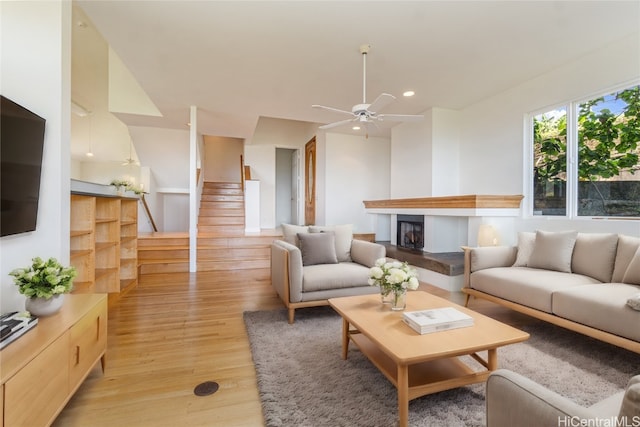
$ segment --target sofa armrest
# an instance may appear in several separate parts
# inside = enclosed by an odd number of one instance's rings
[[[463,288],[470,288],[470,276],[472,272],[487,268],[506,267],[514,265],[517,253],[517,247],[511,246],[470,247],[463,245],[464,257],[464,271]]]
[[[278,294],[286,303],[291,302],[301,302],[302,292],[303,266],[301,253],[298,247],[282,240],[274,240],[271,245],[271,277],[272,285]]]
[[[469,248],[470,252],[470,272],[472,272],[488,268],[503,267],[507,267],[511,266],[515,263],[517,251],[517,248],[512,246],[490,246],[486,247],[481,247]]]
[[[376,243],[354,239],[351,244],[351,258],[353,262],[369,267],[373,267],[377,259],[385,257],[386,253],[386,249],[383,245]]]
[[[502,368],[493,372],[489,377],[486,384],[486,427],[506,427],[517,426],[522,427],[557,426],[561,420],[567,425],[578,419],[595,419],[603,415],[579,405],[569,399],[564,397],[517,373]]]

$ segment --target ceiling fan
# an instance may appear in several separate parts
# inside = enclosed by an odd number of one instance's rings
[[[138,163],[132,156],[132,152],[133,146],[132,142],[130,139],[129,150],[129,157],[125,159],[123,163],[120,165],[124,166],[133,165],[137,165]]]
[[[328,129],[348,124],[354,122],[354,125],[363,125],[367,131],[368,138],[368,126],[372,125],[377,128],[376,122],[381,121],[393,121],[398,122],[419,121],[423,119],[423,115],[380,114],[379,111],[397,99],[392,95],[383,92],[370,105],[366,101],[366,57],[371,47],[368,43],[360,46],[360,52],[363,58],[363,94],[362,103],[354,105],[350,111],[319,105],[312,105],[312,107],[349,115],[351,118],[319,126],[320,129]]]

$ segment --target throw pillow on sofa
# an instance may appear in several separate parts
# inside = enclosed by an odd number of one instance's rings
[[[536,233],[535,245],[528,263],[528,267],[571,273],[571,263],[573,251],[577,236],[577,231],[549,232],[538,230]]]
[[[622,283],[640,285],[640,248],[638,248],[635,253],[628,266],[623,277]]]
[[[578,233],[573,253],[571,264],[571,269],[573,273],[584,275],[594,278],[604,283],[610,283],[613,271],[618,241],[618,235],[610,233]]]
[[[514,262],[513,267],[527,267],[529,262],[530,257],[535,245],[536,233],[530,232],[519,232],[518,234],[517,255],[515,263]]]
[[[617,283],[622,282],[625,274],[629,265],[640,245],[640,238],[623,235],[619,235],[618,242],[616,259],[612,278],[612,282]]]
[[[302,258],[303,266],[322,264],[337,264],[338,262],[335,250],[335,237],[333,232],[325,232],[323,233],[299,233],[298,238],[300,242],[300,249]]]

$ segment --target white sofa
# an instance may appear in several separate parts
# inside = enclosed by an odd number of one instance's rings
[[[601,233],[554,232],[537,231],[519,233],[517,247],[498,246],[494,247],[465,248],[465,271],[463,292],[467,294],[466,305],[473,296],[494,302],[526,314],[624,348],[640,354],[640,237]]]
[[[283,224],[283,239],[274,241],[271,245],[271,279],[272,285],[288,310],[288,322],[294,323],[295,309],[316,306],[327,305],[329,298],[375,293],[379,293],[379,287],[368,285],[369,271],[376,260],[385,256],[386,250],[383,245],[362,240],[353,239],[351,225],[343,225],[323,227],[317,226],[300,226]]]

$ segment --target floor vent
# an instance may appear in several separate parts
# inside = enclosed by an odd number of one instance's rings
[[[194,394],[197,396],[207,396],[212,394],[219,390],[219,384],[215,382],[211,381],[207,381],[197,385],[194,390]]]

